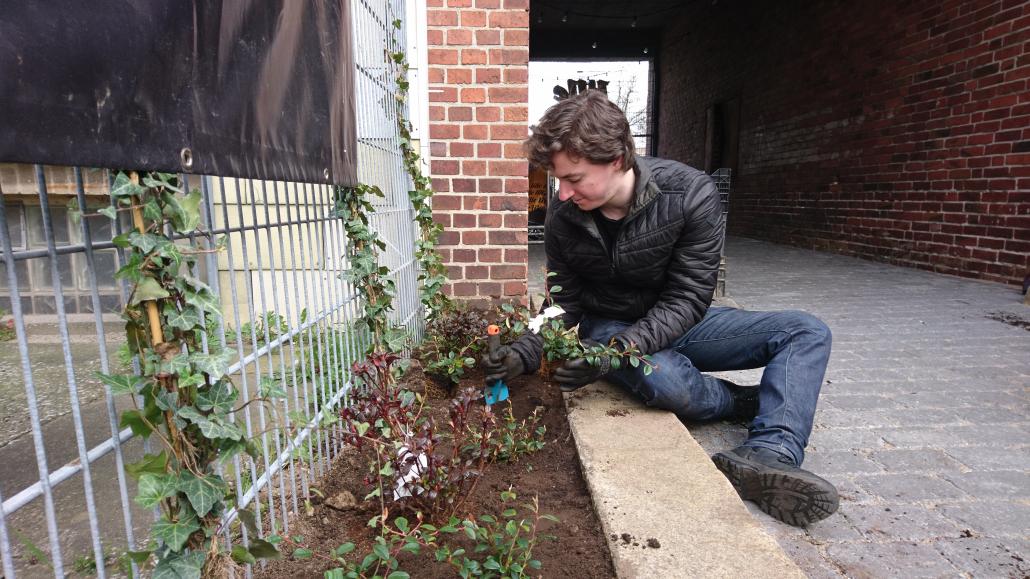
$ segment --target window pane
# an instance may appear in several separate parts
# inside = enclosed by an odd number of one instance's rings
[[[15,267],[18,278],[18,288],[22,291],[27,291],[30,286],[28,266],[26,261],[17,261]],[[8,290],[8,275],[5,263],[0,263],[0,289]]]
[[[29,260],[32,279],[32,287],[36,290],[53,288],[49,257],[43,257]],[[70,255],[62,255],[58,257],[58,267],[62,288],[69,289],[73,288],[72,260]]]
[[[118,289],[114,275],[117,269],[114,250],[104,250],[94,252],[94,264],[98,289]],[[77,287],[83,291],[90,291],[90,274],[85,254],[77,254],[75,258],[76,266]]]
[[[26,211],[29,245],[33,247],[45,247],[46,243],[40,206],[26,206]],[[55,242],[59,245],[69,243],[69,231],[67,213],[66,208],[50,206],[51,211]]]
[[[87,218],[91,237],[93,242],[104,242],[109,241],[113,238],[112,231],[112,220],[105,216],[92,216]]]
[[[13,204],[7,203],[5,207],[12,243],[13,249],[23,249],[25,244],[23,226],[23,210],[21,204]]]

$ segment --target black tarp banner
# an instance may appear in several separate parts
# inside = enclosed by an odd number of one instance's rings
[[[0,161],[164,171],[352,185],[356,183],[356,146],[353,51],[349,0],[60,0],[36,1],[6,2],[0,12]]]

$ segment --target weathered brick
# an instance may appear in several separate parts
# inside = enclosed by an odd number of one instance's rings
[[[482,88],[463,88],[460,92],[460,101],[463,103],[482,103],[486,101],[486,91]]]
[[[528,175],[528,161],[491,160],[489,169],[491,175],[500,175],[523,176]]]
[[[461,50],[461,63],[464,65],[479,65],[487,63],[487,50],[476,48],[465,48]]]
[[[463,10],[460,16],[461,26],[467,28],[473,28],[486,26],[487,20],[487,12],[480,10]]]
[[[459,51],[456,49],[430,48],[428,51],[428,61],[430,65],[454,65],[458,64]]]
[[[529,29],[505,29],[503,36],[504,39],[503,44],[507,46],[529,46]]]
[[[476,110],[476,120],[480,122],[495,122],[500,120],[501,116],[501,108],[494,106],[479,106]]]
[[[493,84],[501,82],[501,73],[499,68],[478,68],[476,71],[476,82],[483,84]]]
[[[516,87],[500,86],[498,87],[489,87],[489,98],[491,103],[524,103],[528,102],[528,88],[524,87]]]
[[[471,84],[472,82],[473,73],[471,68],[449,68],[446,72],[446,82],[449,84]]]
[[[484,140],[488,138],[489,133],[489,129],[487,125],[473,125],[467,124],[462,126],[462,135],[464,139],[471,140]]]
[[[528,127],[523,124],[496,124],[490,126],[490,135],[492,140],[511,140],[522,141],[526,139],[529,135]]]
[[[458,10],[441,10],[431,9],[427,11],[427,23],[430,27],[435,26],[457,26],[459,21],[458,18]]]
[[[477,146],[477,156],[480,158],[500,158],[502,155],[502,147],[500,143],[479,143]]]
[[[505,10],[501,11],[492,11],[489,15],[489,25],[494,28],[528,28],[529,24],[529,15],[528,11],[522,10]]]
[[[501,45],[501,34],[499,30],[493,29],[485,29],[483,30],[477,30],[475,36],[477,45],[489,46],[490,45]]]

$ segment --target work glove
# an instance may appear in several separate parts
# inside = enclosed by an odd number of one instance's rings
[[[611,372],[611,359],[607,356],[599,356],[597,365],[591,365],[584,357],[566,361],[554,371],[553,377],[559,384],[560,389],[564,392],[570,392],[597,380]],[[582,341],[585,347],[590,347],[598,343],[595,341],[587,339]]]
[[[507,345],[502,345],[493,352],[485,354],[481,359],[481,366],[485,373],[486,383],[491,384],[499,380],[509,381],[525,372],[525,366],[521,358],[516,351]]]

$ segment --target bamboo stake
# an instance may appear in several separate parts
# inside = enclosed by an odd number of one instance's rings
[[[145,303],[151,334],[152,344],[155,346],[164,342],[163,333],[160,322],[158,307],[156,301],[151,300]],[[133,223],[137,230],[142,234],[146,234],[146,228],[140,206],[136,203],[132,208]],[[130,172],[130,180],[137,185],[139,184],[139,177],[137,172]]]

